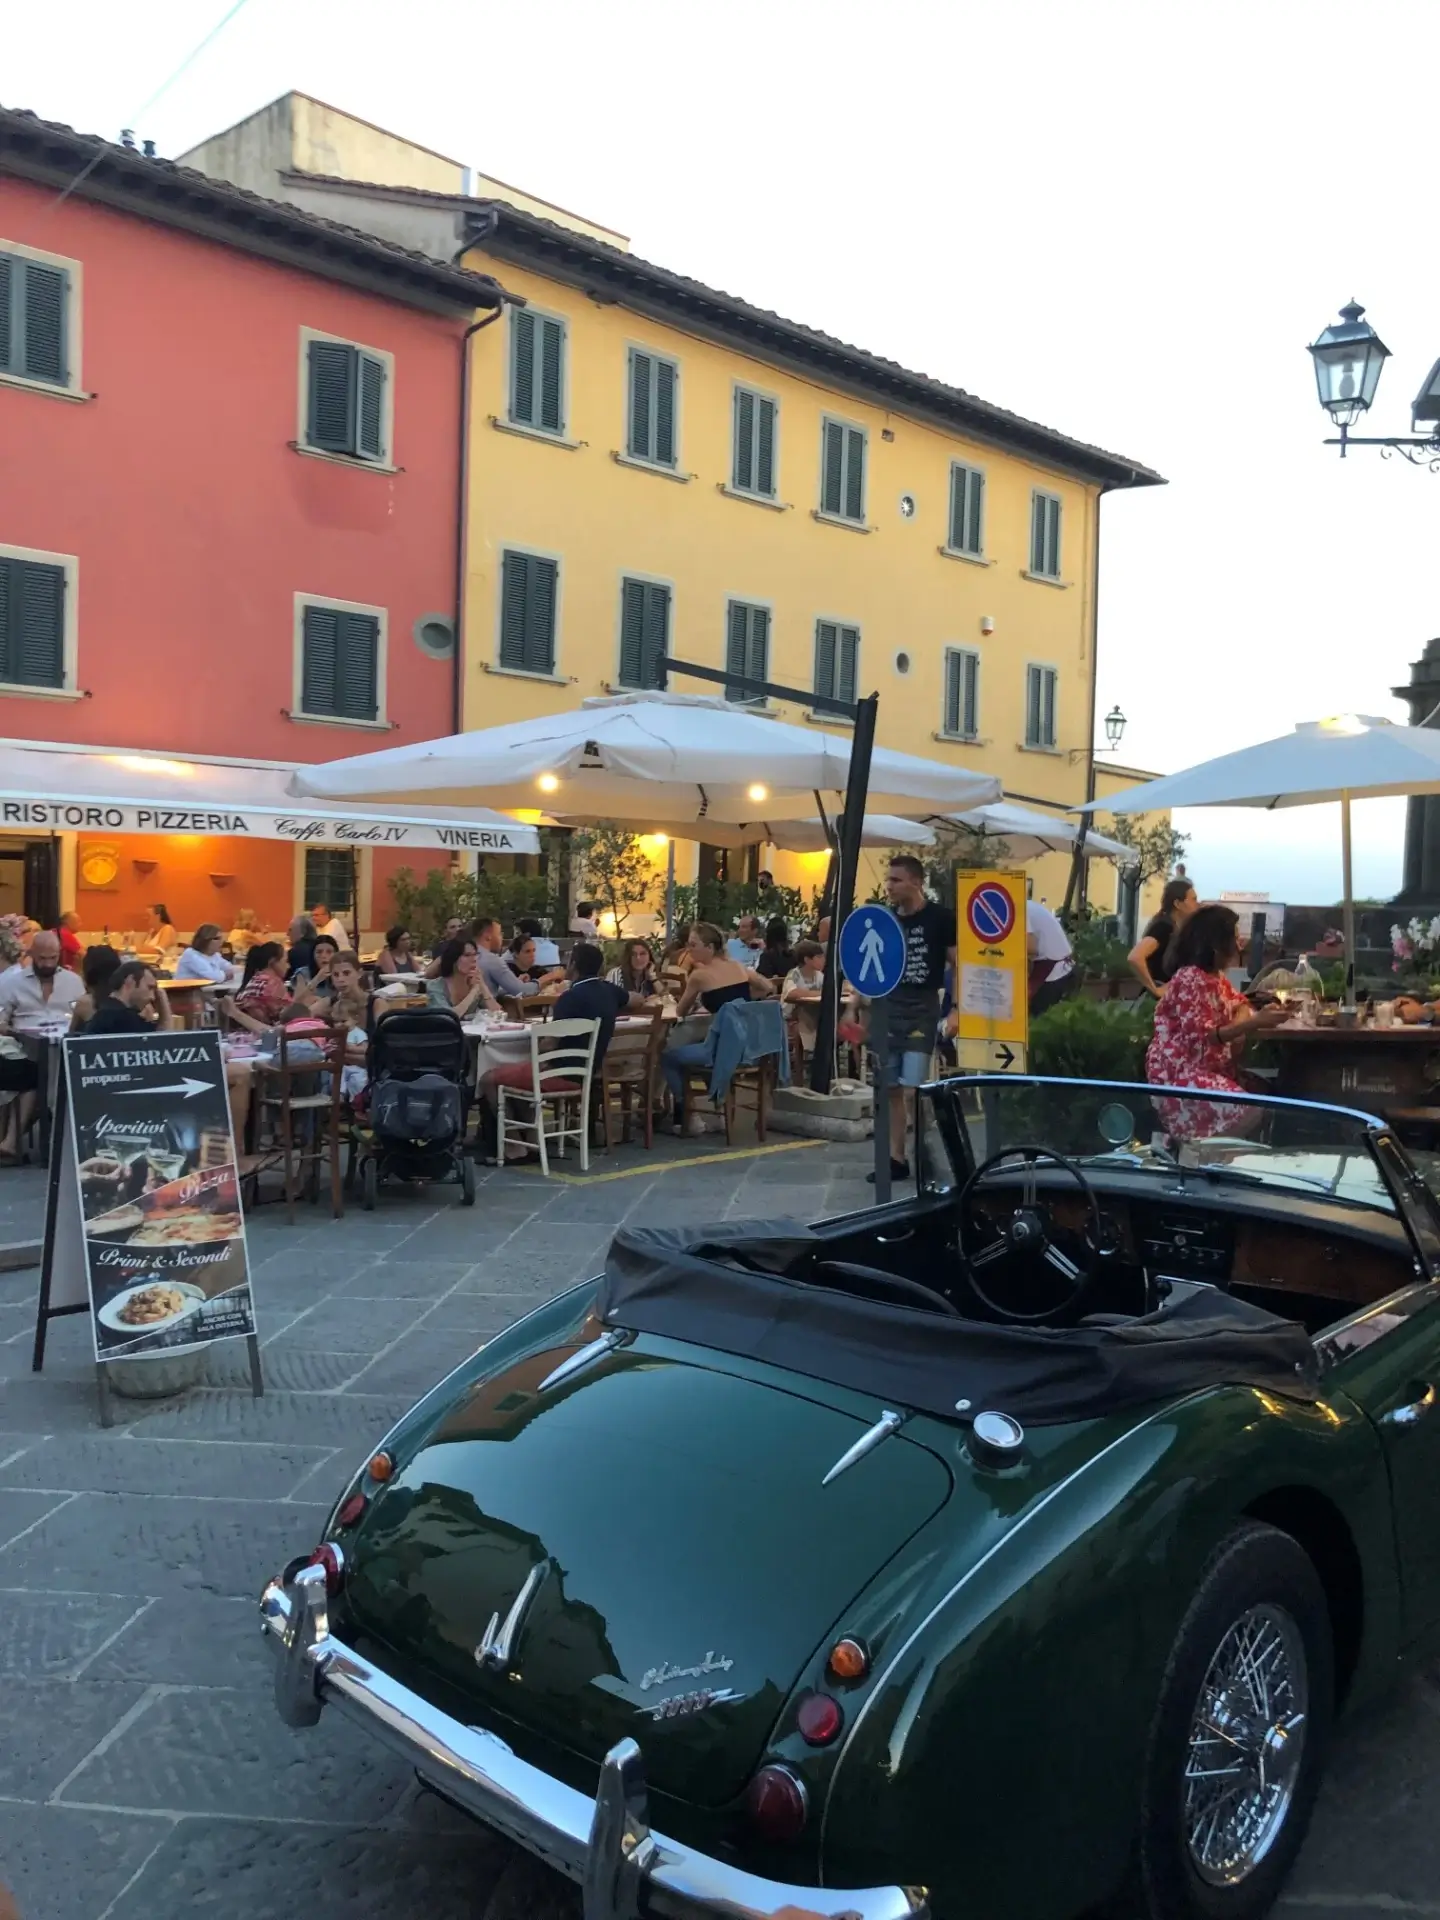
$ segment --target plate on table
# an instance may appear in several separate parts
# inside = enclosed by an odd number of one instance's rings
[[[190,1283],[178,1282],[158,1276],[124,1290],[99,1310],[98,1318],[104,1326],[115,1332],[136,1336],[170,1328],[194,1312],[207,1298],[202,1289]]]

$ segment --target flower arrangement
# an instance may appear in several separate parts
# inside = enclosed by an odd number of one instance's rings
[[[1427,921],[1413,917],[1407,925],[1393,924],[1390,930],[1391,947],[1394,958],[1394,971],[1400,972],[1408,970],[1427,975],[1437,964],[1437,955],[1440,951],[1440,914]]]
[[[22,956],[24,938],[30,929],[30,922],[24,914],[0,914],[0,960],[6,965],[13,965]]]

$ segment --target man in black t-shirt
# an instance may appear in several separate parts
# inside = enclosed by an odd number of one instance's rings
[[[644,998],[599,977],[604,965],[604,952],[599,946],[582,941],[572,952],[569,970],[572,983],[554,1004],[552,1019],[598,1019],[600,1024],[593,1065],[597,1072],[606,1054],[618,1015],[626,1011],[643,1013],[648,1010]]]
[[[924,870],[918,858],[899,854],[889,864],[885,885],[888,903],[898,919],[906,940],[906,965],[900,984],[889,997],[888,1062],[890,1093],[891,1177],[907,1178],[911,1170],[906,1156],[909,1092],[928,1080],[935,1048],[946,965],[954,960],[956,932],[955,913],[928,899],[924,889]]]
[[[87,1034],[147,1033],[168,1030],[173,1022],[170,1006],[151,969],[144,962],[123,963],[111,976],[108,989],[84,1029]]]

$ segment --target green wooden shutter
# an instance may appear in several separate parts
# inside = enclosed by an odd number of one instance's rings
[[[642,685],[648,688],[659,687],[658,662],[667,650],[670,602],[670,592],[667,587],[653,583],[647,583],[646,590],[644,626],[642,644]]]
[[[303,712],[323,715],[335,713],[335,692],[338,649],[338,614],[332,609],[308,606],[304,609],[302,632],[302,674],[301,707]]]
[[[346,453],[353,452],[356,396],[356,350],[348,345],[311,339],[308,349],[308,396],[307,443],[322,450]]]
[[[637,688],[643,685],[643,651],[645,616],[645,583],[628,579],[623,581],[619,681],[622,686]]]
[[[540,323],[538,422],[546,431],[560,433],[563,429],[563,364],[564,330],[559,320],[544,318]]]
[[[742,602],[730,601],[728,611],[726,665],[727,671],[748,676],[749,642],[749,608]],[[724,697],[733,702],[740,702],[753,697],[739,689],[727,686]]]
[[[11,310],[14,286],[18,278],[18,274],[10,256],[0,253],[0,370],[17,371],[13,363],[13,336]]]
[[[774,461],[776,406],[773,400],[758,398],[756,410],[756,439],[754,491],[768,497],[775,492]]]
[[[963,731],[961,724],[961,673],[962,657],[959,653],[952,651],[946,655],[946,669],[944,703],[942,726],[945,733],[958,734]]]
[[[970,651],[952,650],[947,654],[944,729],[947,733],[969,738],[974,736],[978,729],[978,655]]]
[[[734,430],[732,484],[739,491],[759,491],[755,452],[755,437],[757,396],[745,389],[737,387],[734,398]]]
[[[979,556],[984,552],[983,508],[984,504],[985,476],[983,471],[971,469],[969,474],[967,486],[968,503],[965,529],[966,539],[964,551]]]
[[[511,342],[511,395],[510,418],[517,423],[538,424],[535,407],[536,316],[523,309],[511,308],[512,337]]]
[[[978,676],[980,664],[979,654],[968,652],[962,656],[963,668],[963,689],[961,709],[962,731],[968,738],[978,734]]]
[[[554,673],[555,614],[558,567],[554,559],[506,551],[502,565],[502,593],[500,665],[513,670],[539,674]]]
[[[1037,492],[1032,498],[1031,572],[1057,579],[1060,573],[1060,500]]]
[[[24,316],[25,338],[24,371],[30,378],[63,384],[67,379],[65,329],[68,275],[62,270],[27,261],[24,265]]]
[[[651,356],[632,349],[630,356],[629,430],[627,448],[632,457],[647,459],[651,458],[652,430],[651,387],[653,363]]]
[[[379,622],[374,616],[344,612],[337,615],[337,662],[334,712],[346,718],[374,720],[378,713],[378,656]]]
[[[837,422],[825,421],[823,432],[822,511],[838,516],[842,513],[844,496],[844,443],[845,429]]]
[[[358,413],[355,451],[363,458],[378,461],[384,459],[384,387],[386,374],[385,363],[372,355],[358,354]]]
[[[12,630],[13,640],[8,678],[25,685],[55,687],[64,686],[64,660],[63,653],[65,572],[61,566],[20,562],[15,570],[18,576],[12,587]]]
[[[817,623],[814,674],[813,679],[814,691],[818,696],[835,697],[837,638],[837,628],[834,623],[822,621]]]
[[[846,431],[846,464],[844,510],[845,517],[861,523],[864,517],[864,488],[865,436],[862,431],[851,429]]]
[[[677,370],[673,362],[660,360],[655,363],[655,388],[653,457],[658,464],[674,466],[676,458],[676,402]]]
[[[525,670],[529,584],[529,556],[506,551],[502,561],[502,594],[499,655],[499,664],[505,668],[518,671]]]
[[[1056,691],[1057,677],[1054,669],[1044,669],[1041,678],[1042,685],[1041,744],[1053,748],[1057,739],[1056,720]]]
[[[837,699],[852,703],[856,697],[859,633],[854,627],[839,628]]]

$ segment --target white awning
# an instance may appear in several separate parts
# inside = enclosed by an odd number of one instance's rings
[[[145,753],[0,744],[0,832],[183,833],[375,848],[455,851],[488,854],[533,854],[539,851],[538,829],[487,809],[438,806],[366,806],[348,802],[298,803],[289,789],[298,769],[239,762],[192,761]]]

